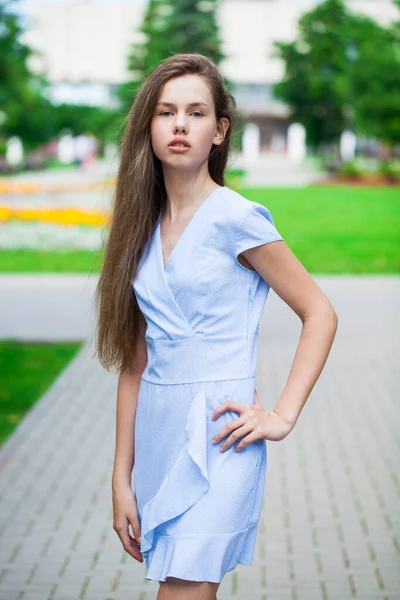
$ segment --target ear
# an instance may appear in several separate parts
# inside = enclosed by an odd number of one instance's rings
[[[221,145],[224,140],[225,136],[230,124],[228,119],[225,117],[221,117],[218,122],[217,125],[217,130],[213,140],[213,144],[216,145]]]

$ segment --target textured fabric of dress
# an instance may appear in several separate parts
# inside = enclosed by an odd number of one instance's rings
[[[159,217],[142,257],[132,285],[140,308],[145,318],[148,361],[140,382],[135,425],[135,454],[133,474],[133,490],[136,498],[141,529],[141,550],[147,570],[146,579],[165,581],[167,576],[196,581],[220,582],[226,572],[233,570],[237,564],[252,565],[265,482],[267,457],[266,439],[258,439],[236,453],[235,448],[239,440],[223,453],[219,449],[222,443],[212,444],[212,437],[240,414],[229,410],[212,422],[211,415],[219,405],[228,400],[254,405],[254,397],[259,321],[270,287],[259,274],[241,265],[236,257],[246,249],[282,239],[267,208],[244,197],[226,186],[213,191],[197,210],[173,249],[164,270]]]

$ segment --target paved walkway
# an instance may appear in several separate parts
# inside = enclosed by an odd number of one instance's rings
[[[49,205],[62,206],[66,205],[81,206],[90,209],[109,207],[110,198],[110,190],[104,183],[104,188],[97,186],[93,191],[87,190],[77,191],[78,185],[100,182],[105,182],[110,178],[116,176],[118,169],[118,160],[116,156],[112,161],[100,160],[87,167],[74,167],[66,169],[55,169],[40,171],[29,171],[3,179],[3,185],[0,189],[0,199],[2,205],[21,206],[45,206]],[[242,154],[232,153],[229,166],[235,169],[245,168],[246,174],[244,184],[247,186],[300,187],[325,180],[327,175],[319,172],[308,163],[297,164],[287,156],[273,153],[263,153],[257,160],[245,161]],[[14,187],[19,185],[23,193],[11,193]],[[7,193],[7,181],[10,185],[10,193]]]
[[[2,182],[38,184],[40,186],[45,186],[55,184],[70,185],[100,181],[111,176],[115,175],[118,168],[118,158],[116,154],[112,160],[99,159],[86,166],[70,165],[63,167],[56,167],[49,169],[44,169],[30,170],[6,176],[2,178]]]
[[[63,275],[41,274],[22,275],[18,274],[8,274],[0,276],[0,339],[9,338],[22,340],[59,341],[71,341],[88,340],[92,334],[94,327],[94,300],[93,296],[98,279],[98,275],[78,274],[67,274]]]
[[[233,168],[244,168],[246,172],[244,184],[249,187],[253,186],[286,187],[302,187],[327,180],[327,175],[319,172],[308,163],[297,164],[287,156],[273,153],[264,153],[256,160],[245,162],[242,155],[235,156],[234,161]]]
[[[400,371],[399,331],[400,281],[399,277],[314,277],[331,299],[341,319],[336,339],[325,368],[306,405],[294,430],[283,442],[268,442],[267,480],[253,566],[240,565],[225,576],[218,592],[218,599],[297,600],[398,600],[400,596],[400,484],[399,405]],[[144,579],[145,567],[125,553],[113,528],[110,483],[114,446],[114,428],[117,376],[104,371],[93,357],[93,347],[90,341],[23,421],[0,452],[1,487],[0,522],[0,596],[1,600],[155,600],[158,584]],[[285,383],[302,323],[272,291],[261,322],[257,388],[264,407],[271,411]]]

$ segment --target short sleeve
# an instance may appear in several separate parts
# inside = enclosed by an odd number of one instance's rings
[[[236,257],[242,252],[250,248],[275,241],[283,240],[283,238],[276,228],[270,211],[264,206],[256,202],[249,201],[249,205],[242,221],[238,224],[236,233],[235,250]]]

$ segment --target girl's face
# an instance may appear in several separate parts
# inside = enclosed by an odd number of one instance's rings
[[[190,169],[208,161],[208,156],[213,144],[218,145],[222,143],[226,132],[229,126],[229,120],[223,117],[217,123],[213,100],[211,92],[204,79],[196,75],[190,74],[169,80],[164,86],[158,98],[151,124],[151,135],[153,151],[163,164],[163,168],[180,169]],[[182,137],[189,144],[189,148],[183,152],[175,151],[169,146],[175,137]]]

